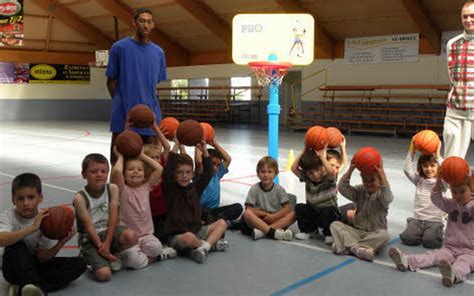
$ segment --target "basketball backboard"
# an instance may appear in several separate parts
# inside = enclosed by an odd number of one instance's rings
[[[232,54],[233,60],[236,64],[245,65],[253,61],[265,61],[288,62],[294,65],[307,65],[313,62],[314,52],[314,18],[309,14],[239,14],[233,17],[232,34]]]

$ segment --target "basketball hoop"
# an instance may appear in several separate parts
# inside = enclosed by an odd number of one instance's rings
[[[260,62],[249,62],[248,64],[254,72],[260,86],[271,86],[274,82],[278,85],[280,85],[284,77],[287,73],[287,71],[293,64],[286,62],[272,62],[262,61]]]

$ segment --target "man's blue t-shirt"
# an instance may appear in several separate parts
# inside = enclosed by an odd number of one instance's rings
[[[106,75],[109,79],[116,80],[115,94],[113,99],[111,115],[110,130],[113,132],[123,132],[126,120],[126,115],[131,108],[138,104],[144,104],[149,106],[155,113],[157,123],[161,120],[161,112],[156,95],[156,88],[158,83],[167,79],[166,64],[164,53],[161,47],[151,42],[144,45],[136,41],[130,37],[127,37],[114,43],[110,51]],[[155,135],[151,129],[136,129],[136,131],[143,135]]]
[[[227,167],[226,168],[222,162],[217,171],[213,176],[207,187],[205,189],[201,196],[201,207],[211,209],[218,208],[220,204],[220,179],[229,171]]]

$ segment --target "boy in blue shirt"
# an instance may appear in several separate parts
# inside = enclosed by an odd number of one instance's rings
[[[224,219],[229,226],[232,222],[240,217],[243,211],[243,207],[240,203],[236,203],[220,207],[220,181],[224,175],[228,173],[228,168],[231,162],[231,157],[223,147],[216,142],[214,139],[210,144],[216,149],[208,149],[209,154],[212,162],[213,175],[211,180],[205,189],[201,196],[202,220],[207,224],[213,223],[219,219]],[[203,166],[202,165],[202,154],[199,149],[195,149],[195,155],[196,175],[202,175]]]

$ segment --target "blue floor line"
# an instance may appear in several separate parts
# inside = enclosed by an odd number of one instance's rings
[[[338,264],[330,267],[322,271],[308,277],[292,284],[280,290],[269,295],[271,296],[279,296],[287,294],[292,291],[297,289],[311,282],[321,278],[344,267],[357,261],[355,258],[351,258]],[[401,238],[397,237],[389,241],[387,244],[389,246],[399,242]]]

